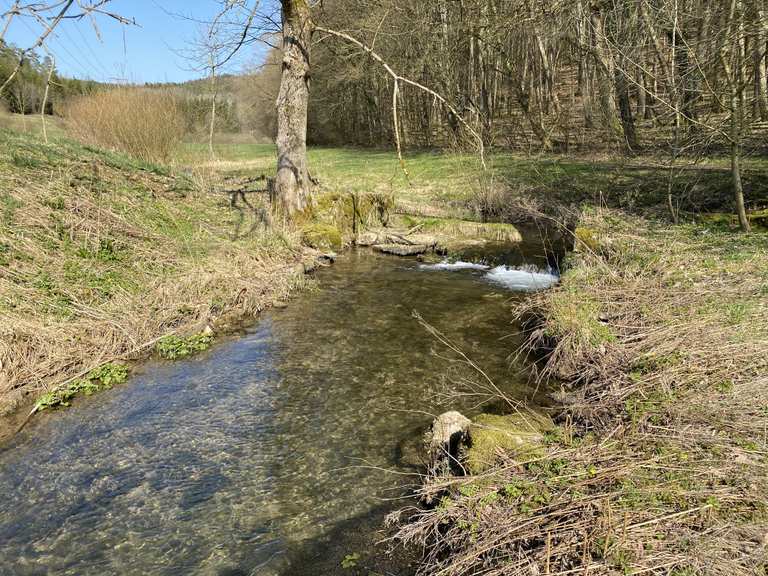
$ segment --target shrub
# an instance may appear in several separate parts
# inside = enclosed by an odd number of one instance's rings
[[[168,161],[183,137],[185,121],[177,97],[166,91],[129,87],[119,87],[110,90],[82,96],[71,103],[66,111],[70,131],[83,142],[120,151],[148,162]]]

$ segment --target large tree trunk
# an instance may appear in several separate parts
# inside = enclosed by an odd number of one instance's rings
[[[310,47],[313,28],[308,0],[282,0],[283,52],[281,81],[277,102],[277,122],[278,126],[276,142],[278,157],[277,175],[275,182],[275,192],[278,203],[288,216],[305,209],[310,201],[311,183],[309,175],[306,144],[310,73]]]

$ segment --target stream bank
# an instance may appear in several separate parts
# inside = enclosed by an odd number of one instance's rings
[[[254,316],[275,301],[284,300],[304,279],[293,272],[305,254],[297,238],[277,230],[263,231],[229,207],[226,195],[215,188],[210,174],[181,172],[109,151],[84,146],[63,138],[46,143],[34,136],[0,129],[0,296],[0,440],[14,431],[39,396],[64,382],[82,377],[105,363],[146,357],[162,335],[195,333],[218,321],[229,324]]]
[[[544,450],[532,456],[510,447],[496,452],[495,466],[478,475],[452,478],[423,486],[422,497],[438,502],[430,509],[402,516],[398,540],[427,550],[419,573],[484,574],[583,573],[598,575],[653,573],[679,576],[719,574],[750,576],[764,573],[768,560],[766,536],[766,424],[768,353],[768,308],[766,304],[768,238],[764,232],[741,236],[723,225],[688,223],[673,227],[650,219],[602,208],[584,211],[576,231],[577,245],[557,288],[534,295],[515,310],[531,319],[525,349],[545,351],[542,376],[559,383],[554,414],[556,426],[544,435]]]

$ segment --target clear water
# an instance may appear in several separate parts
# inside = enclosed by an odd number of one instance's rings
[[[286,308],[269,311],[251,329],[188,361],[148,364],[124,386],[76,402],[71,409],[39,416],[0,451],[0,575],[196,575],[410,573],[408,557],[388,556],[372,544],[381,537],[382,515],[397,505],[415,471],[402,459],[402,447],[419,435],[435,414],[453,407],[471,411],[470,399],[446,400],[443,391],[449,364],[431,351],[444,351],[412,317],[413,309],[458,344],[511,394],[522,397],[526,390],[517,367],[508,365],[507,357],[518,342],[509,314],[510,299],[521,297],[487,281],[482,270],[424,270],[416,261],[352,252],[318,274],[318,289],[301,295]],[[360,554],[356,569],[340,568],[345,555]]]

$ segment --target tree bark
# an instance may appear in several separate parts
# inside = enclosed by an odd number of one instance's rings
[[[760,5],[756,12],[756,25],[755,44],[753,50],[754,82],[755,99],[757,110],[757,115],[763,121],[768,120],[768,75],[766,67],[766,44],[768,33],[768,23],[766,22],[767,12]]]
[[[277,101],[277,134],[276,141],[278,160],[275,184],[275,195],[280,207],[289,217],[307,207],[311,199],[311,181],[309,176],[306,144],[310,75],[310,53],[311,39],[314,28],[311,18],[310,8],[307,0],[282,0],[283,54],[281,80]]]
[[[629,152],[633,152],[637,150],[639,146],[633,113],[632,112],[629,84],[625,70],[616,68],[615,71],[615,81],[619,110],[625,144]]]

